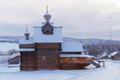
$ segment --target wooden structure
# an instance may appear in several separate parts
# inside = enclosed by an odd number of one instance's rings
[[[19,64],[20,62],[20,56],[18,56],[20,55],[16,56],[8,60],[8,64],[10,65],[11,64]]]
[[[65,69],[69,70],[74,69],[72,70],[77,69],[82,69],[89,65],[91,62],[92,64],[93,58],[90,58],[84,55],[74,54],[68,54],[70,55],[66,54],[62,54],[60,57],[61,67],[61,69]]]
[[[20,69],[23,70],[31,70],[48,69],[79,69],[83,68],[88,65],[92,63],[93,57],[92,57],[88,55],[83,55],[83,51],[82,44],[80,42],[74,41],[66,41],[62,39],[62,27],[54,27],[49,21],[52,15],[48,14],[48,10],[47,12],[44,16],[46,23],[40,27],[39,26],[35,26],[34,29],[34,35],[33,37],[29,37],[29,34],[26,29],[25,38],[20,38],[20,45],[21,61]]]
[[[93,60],[92,64],[97,68],[101,67],[100,66],[100,65],[98,61],[97,62]]]
[[[105,67],[105,61],[103,60],[98,60],[98,65],[99,63],[100,67]]]
[[[120,60],[120,52],[112,52],[114,53],[110,54],[110,58],[114,60]]]
[[[59,56],[61,48],[61,44],[59,43],[37,43],[36,46],[37,60],[37,69],[59,69],[60,63],[60,58],[59,60],[60,57]],[[40,63],[42,64],[39,64]]]

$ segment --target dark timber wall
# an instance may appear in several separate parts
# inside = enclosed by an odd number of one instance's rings
[[[17,56],[8,60],[8,64],[19,64],[20,62],[20,56]]]
[[[61,64],[61,69],[66,69],[71,70],[78,69],[82,69],[89,65],[91,63],[92,63],[93,58],[79,57],[62,57],[60,58]]]
[[[21,52],[21,64],[20,69],[23,70],[35,70],[36,68],[36,64],[35,57],[36,57],[34,52]]]
[[[34,48],[34,44],[22,44],[18,46],[20,47],[18,48]]]
[[[60,57],[61,51],[62,51],[61,48],[61,43],[34,43],[36,44],[24,45],[20,45],[20,48],[31,48],[33,49],[34,47],[35,51],[22,51],[20,52],[21,56],[21,64],[20,69],[23,70],[36,70],[43,69],[41,70],[46,69],[69,69],[67,70],[74,69],[79,69],[83,68],[88,65],[92,63],[93,58],[81,57]],[[62,52],[62,54],[81,54],[81,52]]]
[[[35,49],[37,50],[35,50],[37,54],[37,61],[36,59],[37,63],[36,61],[37,65],[37,69],[59,69],[60,67],[60,56],[59,56],[61,49],[61,43],[36,43],[35,45]]]

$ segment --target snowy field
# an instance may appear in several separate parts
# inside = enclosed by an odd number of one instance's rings
[[[0,66],[0,80],[120,80],[120,61],[114,61],[108,60],[110,61],[106,61],[106,67],[104,68],[91,68],[83,70],[46,70],[30,71],[21,71],[20,72],[19,67],[7,67],[7,64],[1,65]]]
[[[16,43],[12,43],[0,42],[0,51],[6,52],[13,49],[18,50],[19,50],[19,45]]]
[[[30,71],[21,71],[20,72],[19,67],[8,67],[8,64],[3,64],[1,61],[0,68],[0,80],[120,80],[120,61],[115,61],[107,60],[106,63],[106,67],[104,68],[91,68],[83,70],[46,70]],[[15,43],[0,43],[0,51],[6,52],[7,51],[13,49],[19,50],[19,45]],[[0,57],[0,61],[2,58],[2,60],[6,60],[6,57]]]

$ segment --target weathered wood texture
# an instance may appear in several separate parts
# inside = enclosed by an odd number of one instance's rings
[[[17,56],[13,58],[8,60],[8,64],[19,64],[20,62],[20,56]]]
[[[60,60],[61,65],[61,69],[69,69],[67,70],[72,69],[80,69],[84,68],[90,64],[92,63],[93,58],[79,57],[61,57]]]
[[[60,65],[60,56],[59,56],[61,49],[61,44],[59,43],[37,43],[35,44],[36,46],[37,60],[37,69],[59,69]]]
[[[48,53],[55,54],[53,53],[58,54],[59,54],[61,50],[61,44],[59,43],[36,43],[35,45],[36,51],[38,54],[41,53],[39,54]]]
[[[35,70],[36,68],[35,54],[34,52],[21,52],[21,70]]]
[[[61,63],[92,63],[93,58],[81,57],[61,57],[60,59]]]
[[[61,69],[64,70],[78,70],[76,69],[80,70],[78,69],[84,69],[87,65],[88,67],[89,63],[62,63],[61,65]]]
[[[116,53],[118,54],[111,56],[111,59],[116,60],[120,60],[120,53]]]
[[[18,46],[20,47],[18,48],[34,48],[34,44],[22,44]]]
[[[74,69],[81,69],[87,66],[92,63],[93,58],[81,57],[60,57],[61,52],[62,54],[64,53],[62,52],[61,51],[61,43],[36,43],[33,45],[34,44],[30,45],[20,45],[20,48],[35,48],[35,51],[23,51],[19,52],[21,53],[21,64],[20,69],[23,70],[31,70],[46,69],[69,69],[67,70]],[[81,54],[81,52],[66,52],[68,53],[64,52],[67,54]]]
[[[59,55],[37,55],[37,69],[59,69],[60,65],[59,63],[60,63],[59,59],[60,61]]]

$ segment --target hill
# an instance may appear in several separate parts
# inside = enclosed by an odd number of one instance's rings
[[[111,43],[110,40],[95,39],[80,39],[65,37],[62,38],[65,40],[69,40],[67,41],[74,40],[75,40],[82,43],[84,48],[84,50],[90,52],[88,53],[95,56],[102,55],[100,54],[106,52],[108,54],[112,53],[111,52],[120,50],[120,41],[116,40],[112,40]],[[19,43],[19,38],[24,37],[22,36],[0,36],[0,42],[15,43]],[[113,46],[110,47],[110,42],[111,44]]]
[[[63,39],[70,40],[75,40],[80,42],[83,43],[84,50],[88,52],[89,52],[90,55],[96,56],[100,56],[101,55],[102,57],[103,53],[106,53],[108,55],[115,51],[119,51],[120,49],[120,41],[116,40],[112,40],[110,43],[110,40],[95,39],[82,39],[68,38],[64,37]]]

